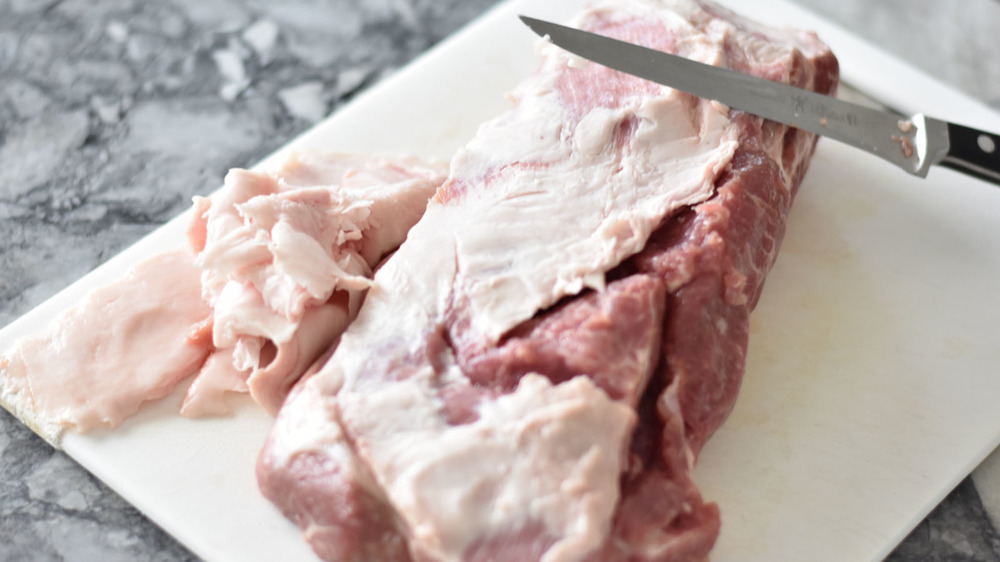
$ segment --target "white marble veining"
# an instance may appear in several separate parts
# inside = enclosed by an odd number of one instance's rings
[[[255,0],[0,0],[0,326],[8,323],[185,208],[192,195],[213,190],[228,167],[252,163],[495,3],[491,0],[293,0],[285,3]],[[196,558],[63,454],[54,451],[5,412],[0,411],[0,560],[132,560],[184,561]],[[914,65],[1000,109],[1000,57],[993,56],[1000,34],[1000,0],[797,0]],[[890,557],[893,562],[954,560],[1000,562],[1000,540],[987,512],[1000,519],[1000,459],[991,458],[942,503]]]
[[[872,43],[945,82],[995,107],[1000,108],[1000,58],[997,54],[1000,30],[1000,1],[994,0],[795,0],[818,13],[824,15]]]

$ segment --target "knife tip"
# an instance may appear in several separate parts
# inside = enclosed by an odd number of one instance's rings
[[[518,18],[535,33],[544,37],[545,33],[539,29],[545,22],[531,17],[519,14]]]

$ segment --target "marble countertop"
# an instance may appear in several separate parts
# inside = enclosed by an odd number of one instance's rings
[[[229,167],[250,165],[494,4],[495,0],[365,0],[361,2],[294,0],[282,3],[253,0],[0,0],[0,327],[7,324],[189,206],[190,196],[214,191]],[[62,453],[53,449],[0,409],[0,560],[136,560],[177,561],[198,559]],[[866,0],[797,0],[970,95],[1000,109],[1000,59],[991,50],[1000,34],[1000,1]],[[888,559],[894,561],[959,561],[1000,562],[1000,540],[989,513],[1000,514],[1000,460],[991,458],[943,501]]]

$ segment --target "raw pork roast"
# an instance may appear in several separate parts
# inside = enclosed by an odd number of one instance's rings
[[[717,506],[704,502],[689,475],[701,447],[730,413],[743,374],[749,318],[779,247],[793,195],[804,174],[816,137],[583,61],[542,42],[540,70],[515,90],[516,108],[486,124],[453,161],[450,176],[396,254],[380,268],[358,316],[327,363],[296,387],[283,407],[257,465],[262,492],[298,524],[320,557],[339,561],[528,561],[703,560],[721,528]],[[688,0],[631,0],[601,3],[585,12],[573,24],[602,34],[828,94],[837,86],[837,60],[812,34],[766,29],[711,4]]]

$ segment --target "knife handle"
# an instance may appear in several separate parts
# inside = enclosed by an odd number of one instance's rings
[[[940,164],[941,165],[984,180],[1000,185],[1000,135],[952,123],[947,123],[950,146],[947,154]]]

